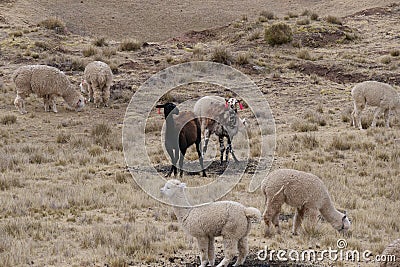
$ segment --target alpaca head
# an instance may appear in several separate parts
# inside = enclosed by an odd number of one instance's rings
[[[351,223],[348,218],[346,214],[343,214],[342,221],[341,219],[341,224],[340,224],[336,227],[335,228],[340,232],[346,233],[350,228],[351,224]]]
[[[162,194],[169,198],[173,197],[178,191],[182,191],[186,188],[186,184],[179,181],[180,180],[173,179],[166,182],[166,183],[160,190]]]
[[[164,115],[166,119],[168,117],[168,115],[173,114],[177,115],[179,114],[179,110],[176,106],[175,104],[168,102],[170,103],[160,104],[155,107],[159,109],[162,108],[164,109]]]

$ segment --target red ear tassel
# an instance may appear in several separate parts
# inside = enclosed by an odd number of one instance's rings
[[[243,110],[243,106],[241,102],[239,102],[240,111],[241,110]]]
[[[228,108],[228,102],[226,100],[225,107],[226,108]]]
[[[157,114],[161,114],[160,109],[159,107],[157,112],[159,113]]]

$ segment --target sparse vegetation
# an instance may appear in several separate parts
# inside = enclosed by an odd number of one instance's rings
[[[239,53],[236,58],[235,62],[239,65],[244,65],[249,64],[250,60],[250,56],[251,57],[249,53],[247,52],[241,52],[243,53]]]
[[[1,124],[6,125],[8,125],[16,123],[17,119],[18,118],[14,115],[3,115],[1,118]]]
[[[393,57],[398,57],[400,54],[400,50],[396,49],[390,51],[390,55]]]
[[[124,40],[120,45],[119,47],[120,51],[135,51],[140,49],[142,45],[138,40]]]
[[[284,23],[277,23],[270,26],[265,29],[265,39],[268,44],[273,45],[279,45],[291,42],[293,38],[293,34],[291,29],[290,26]]]
[[[212,61],[228,65],[232,64],[233,59],[232,55],[230,51],[227,47],[221,45],[214,48],[211,58]]]
[[[310,20],[308,19],[300,19],[302,20],[297,20],[296,23],[298,25],[306,25],[310,24]]]
[[[51,17],[40,22],[39,25],[47,29],[53,30],[57,33],[61,34],[66,32],[66,27],[64,22],[59,19],[55,17]]]
[[[314,21],[318,20],[319,19],[319,15],[316,13],[311,13],[310,15],[310,19]]]
[[[325,20],[329,23],[333,24],[342,25],[342,23],[341,19],[340,19],[337,17],[330,15],[326,17]]]
[[[98,46],[96,47],[101,47],[108,46],[108,44],[105,37],[100,37],[98,38],[93,41],[93,45]]]
[[[267,19],[268,20],[276,19],[275,18],[275,17],[274,13],[270,11],[265,10],[260,12],[260,16]]]
[[[83,49],[82,53],[84,57],[90,57],[95,55],[99,52],[98,51],[95,47],[91,46],[86,47],[85,49]]]

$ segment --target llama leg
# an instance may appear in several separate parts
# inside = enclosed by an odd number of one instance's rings
[[[181,153],[179,155],[179,161],[180,177],[184,176],[183,175],[183,162],[186,152],[186,147],[185,149],[181,148]]]
[[[239,266],[243,264],[244,263],[249,251],[248,244],[247,236],[246,236],[242,238],[241,238],[238,243],[238,248],[239,254],[236,263],[232,266]]]
[[[205,129],[204,134],[204,142],[203,151],[203,155],[205,155],[205,153],[206,153],[209,140],[210,136],[210,132],[209,129]]]
[[[371,124],[371,127],[376,127],[376,120],[378,116],[381,112],[382,109],[379,107],[378,107],[375,112],[374,115],[373,120]]]
[[[234,153],[232,146],[232,141],[229,136],[227,137],[228,139],[227,154],[226,159],[228,162],[228,152],[229,150],[236,164],[237,163],[239,162]]]
[[[215,262],[215,256],[214,241],[214,237],[210,237],[209,239],[208,246],[208,254],[209,266],[214,266]]]
[[[166,149],[168,154],[169,154],[172,164],[172,165],[169,172],[164,176],[166,177],[170,177],[173,171],[175,172],[176,159],[175,158],[174,152],[172,148],[168,148],[168,146]]]
[[[223,259],[217,266],[218,267],[228,266],[228,265],[231,260],[235,255],[238,247],[238,240],[237,240],[233,238],[226,238],[224,235],[224,242],[225,256]]]
[[[197,238],[198,245],[200,252],[200,260],[201,264],[200,267],[205,267],[209,261],[208,257],[208,253],[209,247],[208,249],[209,242],[209,238],[205,237]]]
[[[303,207],[301,208],[297,208],[295,213],[293,225],[293,232],[292,230],[293,235],[297,235],[298,233],[298,227],[300,226],[304,216],[304,209]]]
[[[390,110],[388,109],[387,108],[384,112],[385,125],[387,129],[388,128],[390,127],[390,122],[389,124],[390,118]]]
[[[196,142],[196,150],[199,158],[199,162],[201,167],[203,177],[206,177],[206,175],[204,167],[203,156],[200,150],[200,142]]]
[[[223,162],[223,157],[225,149],[224,142],[224,138],[223,136],[219,136],[220,150],[220,163],[222,166]]]

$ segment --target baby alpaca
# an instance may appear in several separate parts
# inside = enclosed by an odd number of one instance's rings
[[[266,200],[266,207],[263,215],[266,226],[266,236],[270,235],[270,224],[273,223],[280,234],[279,221],[279,215],[281,207],[284,203],[296,208],[296,212],[294,217],[293,230],[293,234],[297,235],[299,227],[304,216],[308,216],[312,219],[316,221],[318,217],[319,213],[338,231],[347,231],[350,227],[350,222],[346,215],[340,212],[335,209],[327,189],[321,180],[313,174],[291,169],[280,169],[272,172],[263,180],[261,188]]]
[[[197,207],[191,207],[186,197],[185,192],[186,185],[178,180],[169,180],[161,190],[162,194],[169,198],[174,207],[176,216],[186,232],[197,239],[198,245],[201,252],[200,261],[201,259],[201,267],[205,267],[209,263],[210,266],[214,266],[215,261],[214,242],[214,238],[218,236],[223,236],[225,258],[216,267],[227,266],[238,250],[239,255],[234,266],[238,266],[243,264],[248,253],[248,243],[247,239],[251,226],[251,222],[259,222],[261,219],[261,213],[257,208],[247,207],[237,202],[229,201],[219,201]]]
[[[113,76],[111,69],[106,63],[99,61],[94,61],[87,65],[84,71],[84,78],[80,85],[82,93],[89,93],[89,101],[95,103],[97,108],[102,104],[107,107],[110,97],[110,87],[112,82]]]
[[[352,119],[352,125],[362,130],[361,114],[367,104],[371,106],[376,106],[377,108],[374,114],[373,120],[371,126],[372,127],[376,127],[376,119],[378,115],[382,112],[384,113],[385,122],[385,126],[389,129],[389,116],[391,110],[395,111],[398,116],[400,113],[400,99],[398,94],[396,90],[391,86],[387,84],[379,82],[373,81],[365,81],[354,86],[351,92],[353,98],[354,104],[354,110],[351,115]]]

